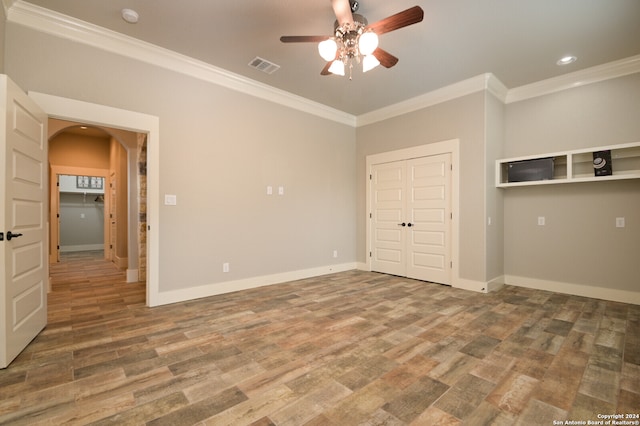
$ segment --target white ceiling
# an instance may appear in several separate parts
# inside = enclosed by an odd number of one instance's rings
[[[325,63],[320,57],[314,43],[283,44],[278,40],[281,35],[331,35],[335,19],[330,0],[237,0],[231,1],[191,0],[19,0],[37,5],[189,56],[246,77],[354,115],[360,115],[484,73],[493,73],[508,89],[640,54],[640,0],[628,0],[361,0],[359,12],[372,23],[418,4],[425,10],[425,21],[381,36],[380,47],[398,57],[399,63],[391,69],[379,67],[365,74],[354,68],[353,78],[319,75]],[[270,76],[249,67],[248,63],[257,55],[282,67]],[[134,25],[126,23],[121,16],[122,8],[132,8],[140,14],[140,21]],[[576,63],[563,67],[556,66],[556,60],[567,54],[578,56]]]

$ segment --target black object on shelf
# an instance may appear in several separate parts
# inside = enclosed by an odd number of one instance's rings
[[[544,158],[528,160],[518,161],[508,163],[508,182],[538,181],[543,180],[549,180],[553,179],[554,169],[554,160],[553,156],[548,158]]]
[[[601,151],[597,151],[593,152],[593,160],[594,174],[596,177],[601,176],[607,176],[612,175],[611,150],[605,150]]]

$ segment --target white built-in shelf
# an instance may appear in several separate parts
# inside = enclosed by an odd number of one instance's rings
[[[640,142],[607,146],[538,155],[496,160],[496,187],[506,188],[511,187],[553,184],[602,181],[628,179],[640,179]],[[611,175],[596,176],[594,165],[594,152],[610,151],[611,157]],[[509,181],[510,169],[515,167],[523,169],[524,174],[531,173],[524,181]],[[544,167],[545,162],[549,167]]]

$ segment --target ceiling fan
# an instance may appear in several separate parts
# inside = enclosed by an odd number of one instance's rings
[[[359,2],[355,0],[330,0],[337,19],[334,26],[334,36],[283,36],[279,39],[284,43],[311,42],[317,42],[320,56],[328,62],[321,72],[321,75],[335,74],[345,76],[345,67],[349,67],[349,78],[351,79],[353,64],[362,62],[364,73],[380,65],[390,68],[398,62],[398,58],[378,47],[378,36],[423,21],[424,11],[418,5],[371,24],[361,15],[355,13],[359,7]]]

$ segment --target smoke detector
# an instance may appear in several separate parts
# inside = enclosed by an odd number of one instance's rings
[[[123,19],[127,22],[131,24],[134,24],[138,22],[139,18],[139,14],[134,10],[124,8],[126,9],[122,9],[121,14]]]

